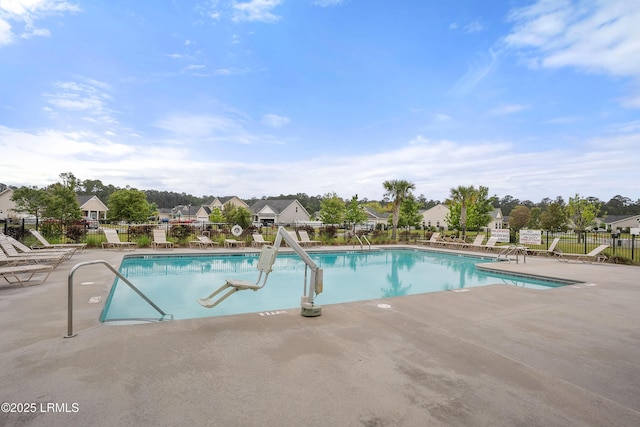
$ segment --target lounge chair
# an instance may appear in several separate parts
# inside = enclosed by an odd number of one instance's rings
[[[438,232],[434,232],[430,237],[430,239],[425,240],[423,239],[417,240],[417,243],[426,244],[430,244],[438,242],[440,238],[440,233]]]
[[[219,243],[212,240],[207,236],[205,235],[196,236],[197,240],[189,242],[189,246],[192,247],[197,247],[202,249],[210,247],[211,248],[215,247],[219,245]]]
[[[107,241],[102,243],[103,249],[110,248],[116,248],[120,250],[123,249],[130,249],[135,250],[137,247],[137,242],[124,242],[120,241],[117,231],[114,229],[108,229],[104,228],[103,231]]]
[[[67,258],[65,259],[69,259],[74,255],[77,248],[66,248],[52,249],[54,248],[46,249],[48,248],[33,249],[25,245],[11,236],[6,236],[5,234],[6,239],[19,251],[23,254],[27,255],[28,254],[48,254],[53,253],[62,254]],[[1,232],[0,236],[3,235]]]
[[[257,233],[251,234],[253,239],[252,244],[253,247],[261,247],[265,245],[270,244],[270,242],[264,240],[264,238],[261,234]]]
[[[300,237],[300,240],[301,244],[306,246],[321,245],[322,243],[321,241],[315,240],[311,240],[306,230],[298,230],[298,233]]]
[[[484,240],[484,238],[485,236],[481,234],[477,234],[473,242],[467,245],[467,247],[474,248],[482,248],[482,243]]]
[[[88,246],[84,243],[78,243],[52,244],[47,241],[37,230],[29,230],[34,237],[40,242],[40,245],[35,244],[31,246],[33,249],[46,248],[52,249],[69,248],[76,248],[76,250],[82,251]]]
[[[602,244],[604,245],[600,245],[587,254],[571,253],[564,253],[561,251],[557,251],[554,253],[558,255],[560,261],[568,262],[572,260],[579,262],[588,262],[590,263],[594,261],[599,262],[603,262],[608,258],[602,252],[610,246],[606,244]]]
[[[306,246],[310,246],[310,244],[309,243],[305,243],[299,239],[298,235],[295,230],[290,230],[292,231],[287,231],[296,243],[303,247]]]
[[[235,239],[224,239],[224,247],[227,248],[239,247],[243,247],[245,246],[245,242],[243,241],[239,241]]]
[[[269,275],[275,262],[278,251],[276,247],[270,245],[266,245],[262,247],[257,267],[260,273],[256,282],[254,283],[238,279],[227,279],[225,284],[207,297],[197,300],[199,304],[206,308],[212,308],[237,291],[250,289],[256,291],[265,286]],[[211,299],[228,288],[232,288],[216,301]],[[262,285],[260,282],[264,275]]]
[[[486,244],[482,245],[479,245],[479,247],[486,251],[493,251],[494,249],[498,249],[502,250],[503,248],[499,246],[496,246],[496,243],[498,243],[498,237],[490,237]]]
[[[547,249],[533,249],[527,248],[525,252],[529,255],[556,255],[555,248],[558,244],[561,238],[557,237],[552,241],[552,242]]]
[[[55,267],[65,260],[67,259],[65,254],[58,253],[42,254],[19,254],[16,249],[4,235],[0,235],[0,263],[4,265],[18,265],[41,264],[50,264]]]
[[[152,249],[156,249],[160,247],[168,248],[169,249],[173,249],[174,243],[167,240],[165,231],[161,229],[153,229],[153,236]]]
[[[4,266],[0,266],[0,277],[10,284],[14,284],[19,283],[21,286],[41,284],[45,282],[54,268],[52,265],[37,264],[33,265]],[[44,274],[44,277],[41,278],[39,282],[33,284],[32,279],[38,274]]]

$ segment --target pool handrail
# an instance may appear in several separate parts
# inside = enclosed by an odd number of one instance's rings
[[[106,261],[102,260],[95,260],[80,263],[75,265],[70,271],[68,277],[68,320],[67,335],[63,338],[70,338],[76,336],[73,332],[73,278],[76,271],[80,268],[91,265],[100,264],[104,265],[141,297],[157,311],[162,315],[161,320],[168,316],[173,319],[173,315],[166,313],[161,309],[136,287],[114,267]]]

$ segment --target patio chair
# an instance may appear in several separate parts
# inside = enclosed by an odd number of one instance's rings
[[[57,248],[59,249],[51,248],[45,248],[33,249],[25,245],[11,236],[6,236],[5,234],[6,239],[19,251],[23,254],[47,254],[54,253],[63,254],[66,259],[70,259],[74,255],[77,248],[74,247],[70,248]],[[0,235],[4,235],[1,232]]]
[[[4,265],[52,264],[55,268],[62,262],[67,259],[65,254],[58,253],[42,254],[19,254],[16,249],[4,235],[0,235],[0,263]]]
[[[31,246],[33,249],[46,248],[52,248],[56,249],[63,248],[75,248],[80,251],[82,251],[87,247],[87,243],[68,243],[52,244],[47,241],[37,230],[29,230],[32,235],[40,242],[40,245],[35,244]]]
[[[300,237],[300,241],[302,245],[310,246],[317,245],[321,245],[322,243],[321,241],[315,240],[311,240],[306,230],[299,230],[298,233]]]
[[[309,243],[305,243],[299,239],[299,238],[295,230],[290,230],[292,231],[287,231],[289,234],[293,239],[293,240],[301,246],[310,246],[310,244]]]
[[[529,255],[556,255],[555,247],[557,246],[561,238],[557,237],[555,238],[554,238],[552,242],[547,249],[533,249],[527,248],[525,252]]]
[[[430,237],[430,239],[425,240],[423,239],[417,240],[417,243],[426,244],[430,244],[435,243],[439,240],[440,236],[440,233],[438,232],[434,232]]]
[[[488,251],[493,251],[494,249],[498,249],[502,250],[503,248],[500,247],[495,245],[498,243],[498,237],[490,237],[486,244],[482,245],[479,245],[483,250]]]
[[[135,250],[137,247],[137,242],[124,242],[120,241],[117,231],[114,229],[108,229],[104,228],[103,231],[107,241],[102,243],[102,249],[112,248],[116,248],[120,250],[124,249],[128,249]]]
[[[152,249],[156,249],[160,247],[168,248],[169,249],[173,249],[174,243],[167,240],[165,231],[161,229],[153,229],[153,236]]]
[[[603,262],[608,258],[602,252],[610,246],[607,244],[600,245],[587,254],[571,253],[565,253],[561,251],[554,252],[558,255],[560,261],[568,262],[572,260],[579,262],[588,262],[590,263],[594,261],[599,262]]]
[[[275,262],[278,251],[276,247],[270,245],[266,245],[262,247],[257,267],[260,273],[256,282],[254,283],[238,279],[227,279],[225,284],[220,287],[206,298],[198,299],[199,304],[206,308],[212,308],[237,291],[250,289],[256,291],[265,286],[269,275]],[[212,298],[228,288],[232,288],[218,299],[212,301]],[[263,278],[262,285],[260,283]]]
[[[475,238],[473,242],[467,245],[467,247],[472,248],[478,248],[482,249],[484,245],[481,243],[484,241],[484,237],[486,237],[482,234],[478,234]]]
[[[235,239],[224,239],[224,247],[227,248],[239,247],[243,247],[245,246],[245,242],[243,241],[239,241]]]
[[[0,266],[0,277],[10,284],[14,284],[18,283],[22,286],[43,284],[45,282],[55,267],[51,265],[37,264],[31,265],[3,266]],[[38,274],[44,274],[44,277],[41,278],[39,282],[33,284],[32,279]]]
[[[202,249],[205,248],[211,247],[211,248],[215,247],[219,245],[219,243],[212,240],[207,236],[205,235],[196,236],[197,240],[189,242],[189,246],[192,247],[197,247]]]
[[[253,239],[252,244],[253,247],[261,247],[265,245],[270,244],[270,242],[266,241],[262,235],[258,233],[255,233],[251,235]]]

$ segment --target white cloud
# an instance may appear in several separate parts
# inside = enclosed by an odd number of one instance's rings
[[[503,39],[508,47],[530,49],[527,53],[532,64],[544,67],[574,67],[588,71],[620,76],[640,77],[640,20],[640,2],[623,0],[580,0],[576,1],[564,0],[541,0],[530,6],[513,10],[508,18],[514,23],[514,30]]]
[[[512,114],[520,112],[529,108],[527,105],[515,104],[509,104],[505,105],[501,105],[491,110],[489,114],[501,116]]]
[[[175,139],[149,140],[120,136],[116,139],[105,133],[44,131],[32,132],[0,127],[0,151],[13,161],[0,163],[0,174],[5,184],[43,186],[55,181],[61,172],[71,171],[80,179],[99,179],[112,185],[202,194],[234,194],[245,197],[303,192],[310,194],[322,194],[335,191],[342,197],[350,197],[354,194],[372,199],[382,198],[382,181],[401,177],[416,184],[416,192],[430,198],[442,200],[448,196],[450,188],[467,183],[487,186],[492,194],[505,195],[536,201],[545,197],[570,196],[576,193],[603,199],[617,194],[632,195],[637,193],[640,133],[636,122],[621,127],[635,132],[604,134],[575,147],[549,151],[523,150],[520,144],[497,141],[469,141],[431,140],[421,134],[401,146],[383,151],[362,153],[355,155],[310,155],[306,151],[297,158],[279,161],[266,161],[229,154],[225,157],[221,150],[202,150],[202,145],[184,144],[183,134],[176,133]],[[176,118],[171,124],[179,129],[203,126],[202,134],[221,128],[227,132],[246,132],[229,121],[183,116],[181,121]],[[24,174],[24,164],[29,164],[30,174]]]
[[[345,0],[316,0],[312,3],[317,6],[324,7],[336,6],[345,3]]]
[[[46,37],[50,36],[50,31],[46,28],[37,27],[35,23],[51,15],[72,12],[78,12],[81,10],[79,6],[68,1],[64,0],[2,0],[0,3],[0,46],[13,43],[16,39],[16,32],[19,37],[27,39],[35,36]],[[14,29],[12,23],[16,25],[17,29]]]
[[[281,128],[287,125],[291,121],[288,117],[276,115],[277,114],[267,114],[263,116],[261,121],[264,125],[275,128]]]
[[[78,81],[59,81],[54,83],[53,91],[43,94],[48,101],[49,105],[56,108],[49,107],[44,110],[54,115],[59,115],[66,113],[80,112],[84,115],[83,119],[91,122],[114,123],[118,121],[113,117],[114,111],[108,106],[112,99],[109,93],[111,89],[109,85],[99,81],[91,79],[82,79]]]
[[[251,0],[246,2],[234,1],[232,8],[234,9],[233,20],[237,22],[244,21],[250,21],[273,22],[279,20],[280,17],[272,13],[273,9],[281,4],[283,0]]]

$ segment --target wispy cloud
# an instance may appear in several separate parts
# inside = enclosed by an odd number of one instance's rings
[[[43,94],[49,105],[47,109],[51,114],[58,115],[64,112],[78,112],[84,115],[84,119],[88,121],[94,122],[98,119],[104,123],[116,123],[114,116],[114,111],[110,108],[109,104],[112,100],[110,93],[111,88],[108,84],[92,79],[81,79],[77,81],[58,81],[53,84],[53,91]]]
[[[480,55],[477,58],[476,62],[470,64],[467,72],[457,81],[452,90],[452,94],[459,96],[465,95],[472,91],[480,82],[494,71],[498,63],[498,56],[493,50],[489,50],[486,54]]]
[[[51,15],[69,12],[78,12],[81,10],[78,5],[65,0],[34,0],[28,1],[4,0],[0,2],[0,46],[7,45],[15,42],[17,37],[26,39],[37,36],[42,36],[46,37],[50,36],[50,30],[46,28],[38,27],[37,22]]]
[[[232,20],[237,22],[246,21],[275,22],[281,18],[272,12],[272,10],[281,4],[283,0],[252,0],[244,2],[234,1],[232,7],[234,11]]]
[[[312,3],[317,6],[324,7],[336,6],[342,4],[346,2],[346,0],[316,0]]]
[[[529,106],[520,104],[504,104],[506,105],[501,105],[491,110],[489,114],[500,116],[508,115],[520,112],[524,110],[529,109]]]
[[[265,114],[262,118],[261,123],[267,126],[274,128],[281,128],[285,126],[290,122],[290,118],[274,114]]]
[[[508,19],[514,23],[513,31],[504,38],[504,44],[513,49],[520,49],[526,56],[530,66],[551,68],[572,67],[589,72],[640,79],[640,24],[640,2],[621,0],[594,1],[548,0],[540,0],[532,5],[512,10]],[[626,103],[630,106],[640,107],[640,93],[626,99]]]

